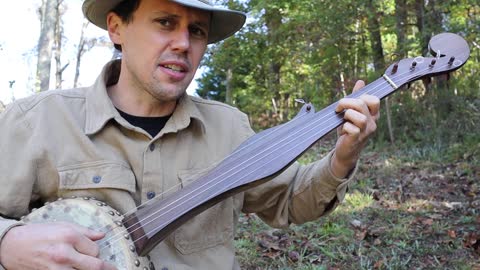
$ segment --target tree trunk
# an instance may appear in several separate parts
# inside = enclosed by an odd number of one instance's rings
[[[381,37],[380,23],[378,18],[377,9],[372,0],[368,0],[368,8],[372,13],[367,14],[368,18],[368,27],[370,31],[371,47],[373,56],[375,72],[379,73],[383,73],[385,68],[385,62]],[[391,143],[395,142],[394,141],[393,132],[391,120],[390,103],[388,97],[385,100],[386,111],[387,115],[387,124]]]
[[[63,71],[68,67],[69,63],[62,67],[61,57],[62,51],[62,46],[63,28],[61,18],[63,12],[61,6],[64,0],[57,0],[55,14],[55,26],[54,41],[56,70],[55,74],[56,80],[55,89],[61,89],[63,80],[62,77]]]
[[[85,51],[86,42],[85,35],[86,28],[88,27],[89,22],[88,20],[84,20],[82,27],[81,33],[76,56],[76,63],[74,81],[74,86],[72,87],[77,88],[78,86],[78,82],[80,73],[81,59]],[[117,51],[116,48],[115,51]]]
[[[54,36],[56,21],[56,12],[57,0],[45,0],[42,6],[41,11],[41,31],[38,44],[38,57],[36,79],[37,77],[37,82],[36,91],[44,91],[49,89],[52,52],[54,40]]]
[[[368,7],[371,12],[367,14],[368,18],[368,28],[371,34],[370,33],[371,46],[374,63],[374,67],[376,72],[383,72],[385,67],[385,63],[381,35],[380,23],[378,17],[377,10],[375,6],[372,2],[372,0],[368,1]]]
[[[407,54],[406,46],[407,22],[407,7],[406,0],[395,0],[395,10],[396,24],[397,46],[397,52],[401,58],[404,58]]]
[[[232,90],[233,86],[232,87],[233,72],[231,67],[230,66],[227,70],[226,75],[226,85],[225,102],[228,104],[233,104]]]
[[[425,22],[425,1],[423,0],[416,0],[415,3],[416,21],[416,25],[419,33],[421,50],[422,54],[424,55],[426,54],[428,50],[428,46],[429,36],[428,31],[426,31]]]
[[[270,64],[270,70],[271,74],[269,77],[269,89],[274,92],[275,99],[279,105],[278,107],[279,111],[273,113],[278,113],[281,122],[287,117],[285,107],[286,106],[284,98],[280,93],[280,73],[282,65],[278,53],[273,49],[272,61]],[[278,8],[266,8],[265,15],[265,20],[268,31],[268,35],[269,45],[273,48],[278,47],[279,43],[279,38],[278,31],[279,27],[280,29],[282,16]]]

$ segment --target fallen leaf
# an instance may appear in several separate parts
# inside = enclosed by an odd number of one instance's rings
[[[263,258],[264,257],[267,257],[271,259],[274,259],[280,256],[281,252],[266,252],[262,253]]]
[[[374,269],[381,269],[383,265],[383,260],[381,260],[377,261],[374,265]]]
[[[293,261],[293,262],[297,262],[299,260],[300,254],[296,251],[289,251],[288,254],[289,259]]]
[[[467,248],[472,248],[478,254],[480,254],[480,235],[478,235],[475,233],[470,233],[466,235],[464,239],[464,246]]]
[[[453,230],[448,230],[447,232],[450,238],[451,238],[455,239],[457,236],[455,231]]]
[[[431,226],[433,223],[433,219],[429,219],[431,218],[422,220],[422,224],[425,225]]]
[[[356,231],[355,234],[355,238],[358,240],[364,240],[367,234],[367,230],[363,230],[359,231]]]

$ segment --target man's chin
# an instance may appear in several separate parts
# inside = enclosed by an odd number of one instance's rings
[[[173,90],[163,89],[162,91],[158,92],[154,92],[154,95],[156,99],[162,102],[174,102],[178,101],[181,97],[185,95],[186,91],[186,86],[184,89],[183,87],[179,89],[171,89]]]

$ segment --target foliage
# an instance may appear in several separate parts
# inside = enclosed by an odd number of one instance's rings
[[[275,1],[235,1],[231,0],[223,3],[249,12],[248,24],[240,33],[222,43],[209,48],[204,64],[207,70],[199,80],[198,94],[203,97],[231,103],[250,115],[254,129],[264,129],[291,119],[302,105],[294,101],[301,98],[322,108],[349,92],[356,79],[373,80],[383,72],[382,64],[374,66],[374,60],[389,63],[404,55],[411,57],[423,54],[433,33],[448,31],[459,33],[466,38],[472,48],[472,56],[468,64],[455,74],[455,79],[450,80],[449,87],[445,89],[445,83],[437,80],[431,86],[431,91],[419,90],[419,86],[394,97],[393,126],[409,126],[404,116],[413,114],[419,103],[427,106],[418,108],[429,110],[438,108],[436,118],[443,117],[447,112],[441,113],[442,102],[450,103],[461,97],[470,100],[478,99],[480,94],[477,76],[480,58],[479,45],[480,6],[474,0],[442,1],[426,1],[398,0],[380,1],[370,0],[354,1],[348,0],[334,1],[293,1],[289,0]],[[406,11],[406,18],[399,17],[401,9]],[[405,36],[404,43],[398,44],[400,35]],[[374,32],[379,32],[380,41],[376,40]],[[400,106],[404,112],[399,112]],[[383,135],[382,140],[388,139]]]

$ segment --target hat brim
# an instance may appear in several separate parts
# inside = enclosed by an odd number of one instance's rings
[[[211,13],[210,27],[208,41],[209,44],[223,40],[232,35],[242,28],[246,20],[246,16],[243,12],[232,10],[214,7],[200,1],[184,0],[169,0],[181,5],[207,11]],[[86,0],[83,4],[82,9],[85,16],[90,22],[103,29],[107,30],[107,23],[106,18],[108,13],[123,0]]]

